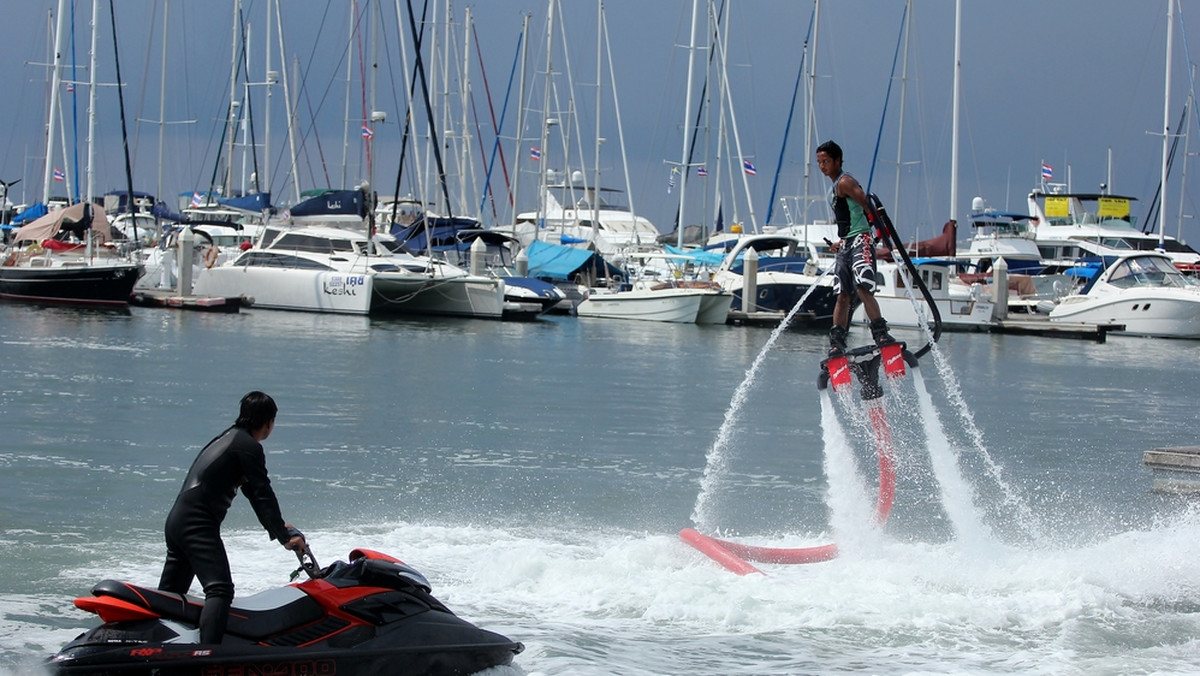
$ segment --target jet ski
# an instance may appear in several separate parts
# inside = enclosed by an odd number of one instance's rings
[[[98,614],[104,623],[80,635],[47,661],[50,672],[64,676],[81,674],[112,676],[370,676],[378,674],[468,674],[499,665],[508,665],[525,646],[460,618],[432,596],[429,581],[416,569],[388,555],[359,548],[349,554],[349,563],[338,561],[322,570],[309,549],[298,553],[301,566],[291,577],[295,580],[303,570],[309,579],[233,600],[225,636],[220,644],[199,644],[198,621],[204,598],[161,591],[110,579],[94,585],[91,596],[75,599],[76,607]]]

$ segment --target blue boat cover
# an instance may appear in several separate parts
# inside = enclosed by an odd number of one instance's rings
[[[237,197],[223,198],[216,200],[220,205],[227,206],[235,209],[260,213],[271,208],[271,193],[267,192],[260,192]]]
[[[528,261],[528,276],[537,278],[571,282],[574,274],[585,268],[591,269],[597,277],[623,277],[621,269],[608,263],[596,253],[588,250],[558,245],[535,239],[525,250]]]
[[[20,213],[15,216],[12,220],[12,225],[21,225],[35,220],[48,213],[48,208],[44,203],[38,202],[28,207]]]
[[[725,255],[716,252],[697,249],[686,250],[670,245],[665,245],[665,251],[671,254],[684,256],[695,261],[696,263],[709,266],[718,266],[724,261]]]
[[[291,216],[354,215],[365,217],[366,213],[365,201],[361,190],[331,190],[317,196],[302,201],[290,208]]]

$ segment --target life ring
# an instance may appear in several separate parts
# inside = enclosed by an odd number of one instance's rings
[[[206,268],[211,268],[216,264],[219,254],[216,247],[210,246],[205,250],[203,258]]]

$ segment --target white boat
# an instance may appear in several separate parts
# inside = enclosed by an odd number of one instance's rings
[[[1123,334],[1175,338],[1200,338],[1200,284],[1180,272],[1167,255],[1153,252],[1140,252],[1119,257],[1100,270],[1100,262],[1083,263],[1077,268],[1081,273],[1094,275],[1079,293],[1063,297],[1049,312],[1049,321],[1124,325]]]
[[[792,325],[799,327],[828,326],[832,323],[833,310],[836,300],[832,286],[833,276],[821,274],[817,267],[815,250],[800,238],[792,235],[766,234],[762,235],[744,235],[736,238],[713,275],[713,280],[725,290],[733,294],[732,310],[751,314],[785,316],[805,297],[804,305],[797,311]],[[752,248],[755,255],[756,272],[753,282],[753,298],[746,299],[748,283],[744,274],[746,256]]]
[[[273,225],[265,227],[257,244],[226,264],[203,269],[197,276],[193,290],[194,294],[224,297],[245,296],[253,300],[253,306],[274,309],[359,314],[418,314],[500,318],[503,309],[504,281],[470,274],[447,264],[434,265],[411,256],[392,253],[356,230],[319,226],[298,227]]]
[[[590,247],[608,258],[627,251],[651,249],[660,250],[657,240],[661,234],[648,219],[634,214],[629,208],[616,201],[623,191],[607,188],[595,189],[582,187],[583,179],[581,175],[575,185],[563,184],[547,186],[543,210],[517,214],[515,231],[522,244],[526,246],[535,239],[557,244],[585,246]],[[562,195],[561,201],[555,193]]]
[[[912,261],[936,304],[943,329],[957,331],[989,331],[993,323],[993,300],[979,283],[963,283],[957,274],[968,266],[964,261],[938,258],[917,258]],[[927,323],[933,320],[929,305],[918,287],[912,286],[909,272],[903,263],[880,261],[877,265],[877,277],[880,281],[874,295],[882,315],[892,327],[920,327],[916,308],[919,307]],[[869,324],[860,303],[852,315],[853,324]],[[917,303],[915,307],[908,294],[910,286]]]
[[[1034,230],[1030,225],[1031,215],[1008,213],[985,208],[982,198],[976,197],[973,201],[973,212],[969,219],[972,231],[964,258],[982,271],[987,271],[997,258],[1003,258],[1010,273],[1023,274],[1039,274],[1042,270],[1042,254],[1038,247]]]
[[[632,288],[609,291],[594,288],[575,308],[577,316],[679,323],[698,323],[706,299],[710,299],[705,310],[705,323],[718,323],[711,320],[720,313],[720,323],[724,323],[733,296],[718,289],[689,288],[670,285],[655,286],[634,284]],[[724,313],[720,312],[722,302]]]
[[[197,279],[202,268],[211,268],[231,261],[252,245],[261,230],[260,225],[227,222],[176,224],[155,246],[142,249],[138,252],[145,270],[135,286],[135,290],[178,289],[179,282],[180,236],[185,226],[192,231],[192,251],[184,256],[192,266],[192,279]]]
[[[1029,212],[1035,224],[1036,241],[1044,263],[1062,268],[1070,267],[1076,259],[1086,256],[1117,256],[1142,251],[1163,251],[1179,269],[1191,272],[1200,271],[1200,253],[1183,242],[1172,237],[1142,232],[1130,212],[1130,204],[1136,197],[1098,193],[1045,192],[1036,188],[1028,197]]]

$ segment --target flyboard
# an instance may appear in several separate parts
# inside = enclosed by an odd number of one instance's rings
[[[831,387],[838,395],[851,392],[856,378],[860,385],[860,396],[872,428],[879,471],[879,484],[874,515],[875,526],[882,526],[889,516],[895,496],[896,468],[890,430],[882,400],[883,390],[878,379],[881,366],[887,381],[905,378],[908,368],[918,368],[920,357],[928,352],[941,333],[940,315],[936,304],[907,253],[889,217],[876,196],[871,197],[881,222],[877,227],[883,241],[899,253],[932,312],[932,340],[914,352],[908,351],[906,343],[899,341],[878,345],[867,345],[842,352],[821,361],[817,384],[819,391]],[[701,533],[692,528],[685,528],[679,532],[680,538],[727,569],[740,575],[763,572],[749,562],[780,564],[801,564],[823,562],[837,557],[838,549],[835,543],[799,548],[779,548],[754,546],[716,538]]]

